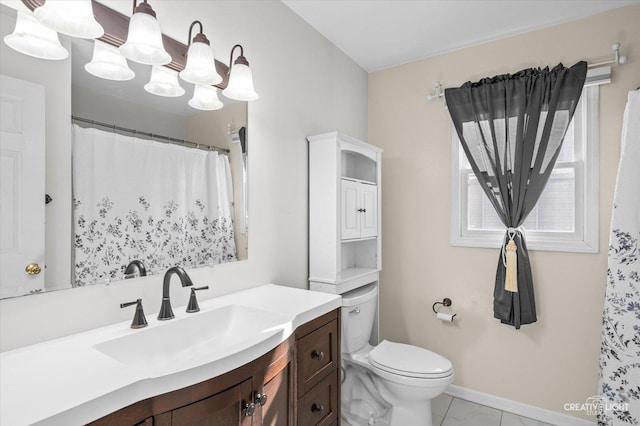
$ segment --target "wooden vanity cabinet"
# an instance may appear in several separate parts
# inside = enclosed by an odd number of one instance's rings
[[[225,374],[188,387],[140,401],[90,423],[93,426],[113,425],[152,426],[206,426],[229,425],[251,426],[338,425],[339,415],[340,336],[339,309],[308,322],[298,328],[293,336],[268,353],[249,363]],[[259,395],[267,395],[263,400]]]

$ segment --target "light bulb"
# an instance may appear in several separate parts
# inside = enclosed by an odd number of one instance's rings
[[[153,65],[150,81],[143,87],[146,91],[155,95],[167,97],[177,97],[182,96],[186,91],[179,85],[177,72],[163,66]]]
[[[53,30],[44,25],[31,13],[21,11],[17,11],[16,25],[14,31],[10,34],[4,37],[4,42],[13,49],[21,53],[37,58],[51,60],[61,60],[67,58],[69,55],[68,51],[61,45],[57,33]]]
[[[94,19],[93,9],[91,0],[47,0],[44,5],[35,9],[34,14],[41,22],[50,28],[60,33],[71,36],[81,38],[98,38],[104,36],[104,28]]]

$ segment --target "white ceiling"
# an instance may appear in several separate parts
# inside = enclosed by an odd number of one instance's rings
[[[388,0],[283,0],[284,3],[366,70],[370,72],[473,45],[589,16],[611,9],[633,4],[639,4],[639,0]]]

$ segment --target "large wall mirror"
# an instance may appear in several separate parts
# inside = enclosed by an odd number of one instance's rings
[[[90,179],[78,178],[79,171],[85,173],[113,170],[112,179],[101,178],[89,185],[92,191],[104,183],[118,185],[122,192],[144,190],[163,196],[170,191],[179,196],[196,191],[220,200],[220,188],[211,187],[211,172],[203,172],[202,179],[192,181],[180,179],[194,166],[181,160],[176,150],[170,162],[157,161],[156,173],[143,172],[144,154],[132,145],[110,156],[97,151],[92,155],[95,163],[85,162],[73,147],[82,132],[93,132],[107,137],[117,135],[124,141],[135,138],[142,141],[154,140],[153,145],[169,146],[206,155],[213,153],[218,160],[224,156],[228,168],[223,173],[219,162],[216,170],[227,178],[224,184],[232,223],[231,230],[232,241],[221,241],[235,251],[216,258],[203,257],[194,251],[177,254],[175,264],[194,267],[246,259],[248,255],[247,156],[249,150],[247,114],[247,103],[228,100],[220,95],[225,107],[215,111],[201,111],[187,105],[195,86],[179,81],[187,93],[173,98],[156,96],[146,92],[143,87],[150,79],[151,67],[129,62],[129,66],[136,74],[135,79],[124,82],[100,79],[88,73],[84,67],[91,60],[94,41],[59,37],[70,53],[70,57],[61,61],[47,61],[20,54],[0,42],[0,73],[2,77],[2,148],[0,210],[2,240],[1,287],[3,298],[74,288],[81,285],[105,284],[126,278],[123,265],[136,259],[119,250],[120,264],[87,280],[81,271],[83,259],[76,252],[98,238],[95,229],[87,225],[83,234],[79,230],[81,204],[75,194]],[[146,196],[138,196],[132,205],[121,206],[122,216],[103,217],[109,232],[123,234],[125,225],[135,226],[133,218],[147,225],[153,221],[155,232],[170,232],[182,226],[215,226],[207,215],[196,217],[190,210],[181,223],[164,221],[164,229],[158,224],[161,218],[143,214],[150,201]],[[25,129],[41,128],[44,133],[42,160],[34,173],[23,168],[23,177],[19,177],[16,155],[26,158],[32,155],[26,152],[10,156],[11,145],[22,132],[20,125]],[[44,102],[43,122],[32,122],[37,115],[15,109],[21,102],[16,94],[28,89],[30,83],[43,88]],[[0,4],[1,38],[14,31],[17,11]],[[32,254],[30,258],[17,258],[14,252],[23,250],[23,240],[40,241],[41,254]],[[124,244],[121,240],[110,243],[105,239],[102,245],[96,243],[94,247],[106,259],[113,255],[112,248]],[[44,186],[41,192],[32,192],[24,181],[43,174]],[[157,247],[158,252],[181,251],[181,241],[170,241]],[[31,212],[37,209],[43,210],[42,228],[32,227]],[[154,275],[165,272],[153,266],[155,257],[150,256],[145,269]],[[129,178],[122,177],[121,167],[134,171]],[[19,201],[24,198],[33,199],[34,209]],[[31,229],[33,236],[19,236],[26,229]],[[95,204],[104,200],[99,195],[88,203]],[[202,207],[201,196],[195,195],[197,207]],[[34,274],[34,267],[31,263],[41,268],[40,274]],[[221,149],[202,149],[206,146],[214,146]],[[207,230],[199,229],[198,233],[203,236]],[[164,137],[176,140],[168,143]]]

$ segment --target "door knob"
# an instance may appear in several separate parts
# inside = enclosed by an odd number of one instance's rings
[[[261,405],[259,406],[264,406],[266,403],[268,398],[267,394],[261,393],[257,393],[255,396],[255,403]]]
[[[31,263],[25,267],[25,272],[29,275],[36,275],[40,274],[41,270],[42,270],[40,266],[39,265],[35,263]]]
[[[246,401],[243,405],[242,411],[245,416],[249,416],[249,417],[254,415],[256,407],[256,404],[252,402],[250,403],[246,403]]]

